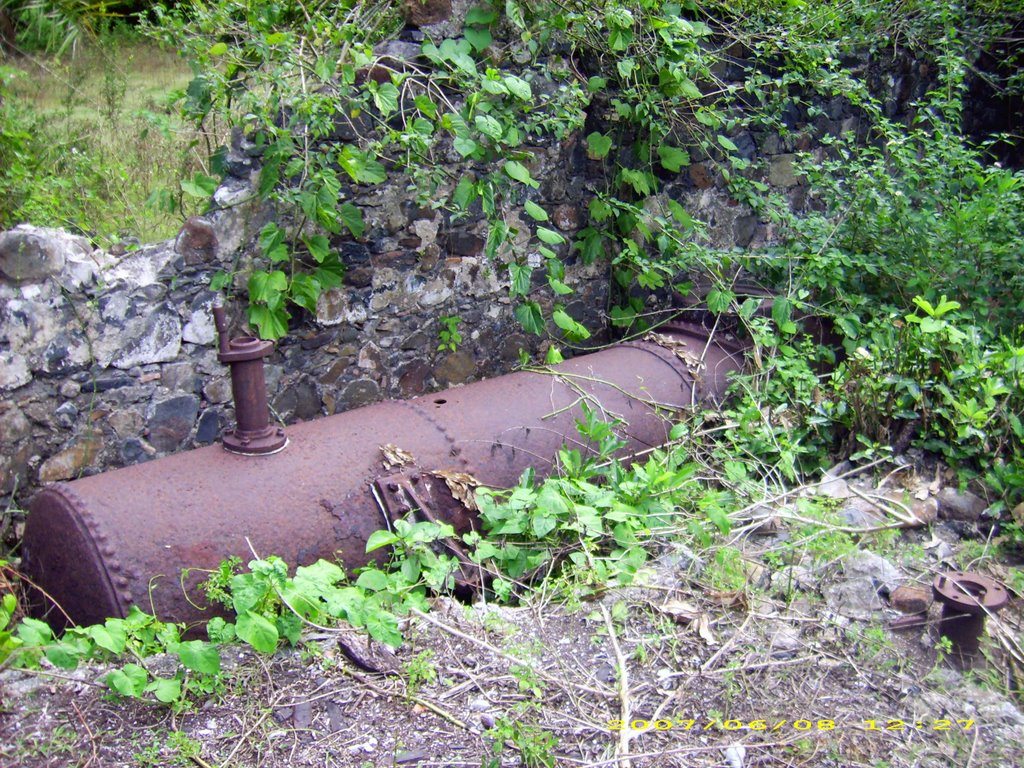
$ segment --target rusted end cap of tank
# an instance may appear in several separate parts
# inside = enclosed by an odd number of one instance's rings
[[[38,618],[43,618],[56,629],[64,629],[69,623],[84,625],[102,622],[105,618],[124,616],[128,605],[132,603],[129,574],[118,560],[116,549],[96,523],[87,507],[68,484],[58,483],[41,490],[32,500],[22,543],[22,568],[30,583],[31,612]]]
[[[996,612],[1007,604],[1009,597],[1007,589],[994,580],[984,575],[961,572],[950,572],[937,575],[932,586],[935,599],[954,610],[965,614],[979,615]]]

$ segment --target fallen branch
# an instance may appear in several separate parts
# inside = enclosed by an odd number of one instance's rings
[[[629,726],[631,719],[631,704],[629,692],[628,666],[620,647],[615,630],[614,624],[606,607],[602,604],[600,608],[609,636],[616,659],[618,670],[618,682],[620,706],[620,718],[624,726],[620,729],[616,752],[620,768],[631,768],[631,762],[629,758],[629,744],[632,732]]]

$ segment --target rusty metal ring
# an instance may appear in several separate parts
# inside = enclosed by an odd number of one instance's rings
[[[932,586],[935,599],[951,609],[963,613],[974,615],[982,615],[1000,610],[1009,600],[1008,591],[1000,584],[985,575],[960,572],[951,572],[937,575]]]

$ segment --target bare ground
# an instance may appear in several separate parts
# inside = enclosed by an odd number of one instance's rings
[[[309,635],[301,648],[267,658],[238,647],[226,649],[222,691],[210,694],[191,710],[176,714],[155,704],[111,699],[102,681],[106,668],[95,666],[69,673],[5,671],[0,678],[0,765],[7,767],[196,766],[548,766],[794,766],[1004,767],[1024,765],[1024,717],[1011,693],[1016,685],[1012,655],[1020,636],[1020,601],[989,621],[984,656],[966,671],[935,653],[937,609],[933,604],[926,625],[898,633],[887,627],[890,610],[870,621],[853,621],[831,612],[818,593],[840,574],[824,574],[817,588],[782,598],[770,588],[715,593],[670,553],[645,573],[645,586],[613,591],[570,608],[538,598],[527,607],[468,606],[440,598],[429,615],[410,617],[404,646],[394,655],[350,630]]]

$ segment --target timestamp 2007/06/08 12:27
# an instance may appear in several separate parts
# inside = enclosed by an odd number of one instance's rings
[[[712,719],[707,720],[687,719],[661,719],[655,720],[635,719],[628,722],[621,720],[609,720],[606,726],[608,730],[617,731],[628,729],[638,731],[701,730],[705,731],[714,729],[731,731],[746,730],[778,732],[787,728],[798,731],[823,731],[832,730],[843,725],[852,725],[866,731],[931,730],[936,731],[959,730],[967,731],[976,723],[971,719],[948,719],[914,720],[888,719],[884,720],[866,719],[852,723],[838,723],[831,719],[766,720]]]

